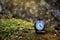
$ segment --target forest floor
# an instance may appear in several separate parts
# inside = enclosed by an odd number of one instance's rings
[[[0,22],[0,40],[60,40],[60,30],[56,31],[55,29],[49,28],[45,28],[46,33],[44,34],[36,34],[33,26],[33,23],[27,22],[20,19],[16,19],[12,18],[14,19],[1,19]]]

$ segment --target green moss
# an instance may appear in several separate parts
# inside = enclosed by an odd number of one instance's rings
[[[33,23],[27,22],[20,19],[16,19],[12,18],[13,19],[1,19],[0,22],[1,20],[0,25],[0,26],[4,28],[2,31],[7,31],[8,32],[12,30],[12,31],[16,31],[19,27],[19,30],[23,30],[24,28],[28,28],[29,29],[33,28]]]

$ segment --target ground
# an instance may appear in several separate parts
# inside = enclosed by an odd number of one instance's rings
[[[3,40],[60,40],[60,33],[59,35],[60,31],[58,29],[57,33],[56,31],[54,28],[50,28],[50,27],[45,28],[46,33],[44,34],[36,34],[34,28],[34,24],[30,22],[29,22],[19,19],[11,18],[13,19],[1,19],[0,22],[1,20],[0,25],[0,39]]]

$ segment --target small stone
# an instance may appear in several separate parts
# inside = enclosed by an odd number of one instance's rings
[[[56,34],[53,35],[56,36]]]
[[[2,8],[0,4],[0,13],[2,10]]]

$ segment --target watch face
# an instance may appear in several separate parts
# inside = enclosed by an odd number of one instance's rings
[[[44,26],[44,22],[42,20],[41,22],[39,21],[37,22],[36,23],[36,29],[39,30],[43,30]]]

